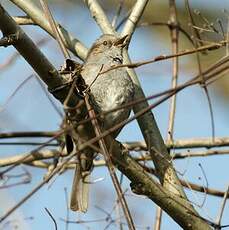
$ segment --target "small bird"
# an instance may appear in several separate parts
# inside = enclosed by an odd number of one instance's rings
[[[97,115],[119,107],[133,100],[134,96],[134,85],[130,77],[127,72],[126,68],[118,68],[99,75],[99,72],[121,64],[123,63],[123,49],[126,47],[129,37],[125,36],[120,38],[114,35],[105,34],[96,40],[89,51],[88,55],[84,64],[82,67],[81,75],[85,82],[90,88],[90,102]],[[93,158],[95,150],[91,149],[87,149],[82,153],[80,155],[79,164],[80,166],[76,168],[73,184],[71,198],[71,204],[70,206],[73,211],[79,211],[86,212],[88,207],[88,187],[90,182],[89,177],[93,164]],[[129,117],[131,109],[129,106],[107,114],[99,118],[99,122],[101,130],[104,131],[112,127],[125,120]],[[118,135],[122,128],[111,134],[114,138]]]

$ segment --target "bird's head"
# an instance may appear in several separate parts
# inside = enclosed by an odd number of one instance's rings
[[[119,53],[122,54],[122,51],[124,47],[126,47],[129,41],[129,35],[126,35],[122,37],[118,37],[114,35],[109,34],[105,34],[103,35],[95,41],[90,50],[88,54],[88,58],[86,59],[92,59],[99,56],[103,55],[105,56],[114,54],[114,56]]]

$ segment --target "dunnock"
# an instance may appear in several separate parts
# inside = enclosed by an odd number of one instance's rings
[[[102,70],[106,70],[113,66],[119,65],[123,63],[123,50],[127,43],[128,35],[121,38],[116,37],[115,35],[105,34],[100,37],[92,46],[88,54],[85,63],[82,68],[81,75],[88,87],[90,85],[90,98],[91,104],[96,113],[99,114],[114,109],[127,103],[133,100],[134,94],[134,85],[125,68],[120,68],[112,70],[100,75],[97,74]],[[88,207],[88,187],[90,182],[89,177],[92,168],[94,152],[96,152],[92,149],[87,149],[79,155],[79,165],[76,170],[73,183],[71,198],[71,210],[86,212]],[[102,131],[106,130],[112,127],[128,118],[132,108],[128,107],[107,114],[99,119],[99,123]],[[111,135],[115,138],[122,129],[120,129],[115,132]]]

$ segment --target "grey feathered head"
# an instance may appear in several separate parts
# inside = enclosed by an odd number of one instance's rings
[[[104,34],[94,42],[88,54],[87,59],[90,58],[91,54],[95,55],[99,55],[101,53],[108,52],[108,51],[117,49],[121,50],[125,47],[126,47],[128,43],[129,37],[130,36],[126,35],[122,37],[121,38],[114,35],[108,34]]]

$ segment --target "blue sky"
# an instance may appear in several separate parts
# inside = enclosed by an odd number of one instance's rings
[[[21,131],[42,131],[57,130],[62,121],[51,105],[37,81],[34,77],[22,86],[0,113],[0,132]],[[42,228],[49,229],[54,229],[53,223],[45,211],[46,206],[58,222],[59,229],[64,229],[64,223],[59,218],[65,218],[66,211],[64,187],[70,192],[73,171],[69,171],[50,182],[50,186],[45,186],[39,191],[16,212],[12,215],[10,219],[21,219],[33,216],[34,220],[22,221],[18,229],[30,229],[37,230]],[[211,137],[211,132],[209,110],[206,98],[202,89],[198,85],[185,90],[178,94],[174,138]],[[174,163],[178,172],[186,171],[184,178],[200,184],[207,184],[198,165],[200,162],[208,179],[209,187],[225,190],[229,183],[227,174],[228,156],[215,156],[206,158],[193,158],[185,160],[178,160]],[[96,183],[91,186],[90,200],[91,204],[89,211],[84,215],[71,213],[71,219],[81,218],[87,220],[103,218],[107,215],[96,208],[96,205],[109,212],[111,211],[116,197],[107,170],[103,168],[96,168],[93,172],[93,181],[102,177],[102,181]],[[93,20],[88,20],[89,12],[81,8],[67,8],[67,13],[58,7],[52,7],[56,18],[89,47],[92,43],[101,33]],[[136,70],[146,95],[150,95],[169,88],[170,84],[171,60],[142,67]],[[136,31],[130,47],[130,55],[133,60],[142,60],[169,52],[168,47],[161,43],[157,36],[143,29]],[[3,105],[6,100],[24,79],[33,74],[33,70],[22,58],[18,58],[12,67],[0,72],[0,105]],[[44,170],[27,167],[33,175],[31,184],[20,186],[14,189],[0,190],[0,214],[6,213],[4,212],[19,200],[37,184],[41,181],[45,172]],[[152,227],[155,213],[155,205],[143,197],[134,195],[129,189],[127,199],[137,225]],[[228,104],[220,95],[215,86],[210,86],[209,91],[214,109],[216,136],[228,136],[229,130],[228,120],[229,110]],[[57,68],[63,64],[64,59],[55,41],[51,40],[40,48]],[[153,110],[163,137],[166,137],[168,121],[168,101]],[[207,196],[204,206],[200,211],[204,216],[208,215],[215,221],[222,199]],[[133,122],[125,127],[117,139],[123,141],[133,141],[143,139],[136,122]],[[1,156],[8,156],[26,152],[32,150],[31,146],[5,146],[0,149]],[[196,7],[200,7],[209,3],[218,12],[227,7],[229,1],[189,1]],[[37,28],[26,26],[22,28],[36,41],[40,38],[48,35]],[[180,82],[183,82],[193,76],[196,71],[186,71],[182,64],[189,63],[188,57],[181,60]],[[181,229],[170,218],[166,217],[163,222],[162,229]],[[15,52],[13,48],[0,49],[0,63]],[[106,227],[106,222],[76,226],[80,229],[86,229],[87,225],[94,229],[100,229]],[[194,192],[188,192],[189,198],[200,204],[205,196]],[[222,224],[228,224],[229,208],[227,204],[224,215]],[[2,1],[15,16],[19,12]],[[129,188],[129,182],[125,180],[123,188]],[[19,166],[13,173],[21,172],[22,170]],[[70,225],[68,229],[75,229],[76,225]],[[116,229],[113,224],[110,229]],[[60,104],[56,102],[60,108]]]

